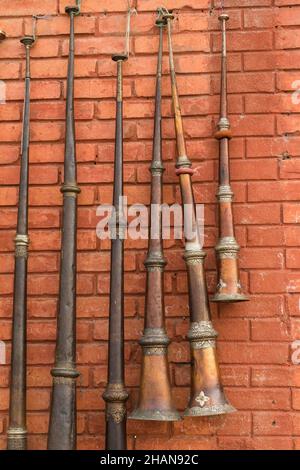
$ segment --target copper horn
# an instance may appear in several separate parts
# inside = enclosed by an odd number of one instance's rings
[[[219,16],[222,27],[222,62],[221,85],[220,119],[218,123],[218,129],[214,136],[219,140],[219,187],[217,197],[219,204],[219,240],[215,248],[218,261],[218,282],[215,294],[211,300],[215,302],[234,302],[249,300],[242,291],[239,275],[238,258],[238,253],[240,248],[235,238],[232,207],[233,193],[230,184],[229,155],[229,141],[232,136],[230,125],[227,114],[227,78],[226,23],[230,17],[224,13]]]
[[[10,387],[9,424],[7,435],[8,440],[7,445],[8,450],[26,450],[27,446],[26,411],[26,338],[27,312],[27,265],[29,238],[28,235],[28,188],[29,166],[30,124],[30,84],[31,80],[30,71],[30,50],[35,41],[34,36],[24,36],[21,41],[25,48],[26,58],[25,87],[25,93],[23,113],[23,125],[21,151],[20,181],[18,210],[17,231],[15,239],[15,261],[14,284],[13,311],[12,342],[11,376]]]
[[[155,114],[152,164],[150,168],[151,174],[151,209],[149,233],[148,252],[145,265],[147,271],[146,292],[146,302],[144,324],[144,334],[140,341],[143,351],[139,398],[137,407],[130,415],[129,419],[168,421],[176,421],[181,419],[179,414],[174,407],[171,394],[171,388],[167,355],[167,349],[170,341],[166,334],[165,323],[164,294],[164,269],[166,262],[163,255],[162,236],[162,217],[160,208],[162,203],[162,177],[164,169],[162,159],[161,105],[161,88],[163,41],[163,29],[167,23],[159,14],[156,24],[159,29],[159,44],[156,85]],[[156,237],[151,236],[153,227],[155,227]]]
[[[127,450],[127,439],[126,430],[127,416],[126,403],[129,395],[125,387],[124,367],[124,240],[126,225],[124,217],[123,172],[123,63],[129,58],[130,33],[131,15],[137,11],[129,8],[127,14],[127,24],[124,53],[112,55],[112,59],[117,65],[117,81],[116,114],[115,147],[113,203],[115,213],[111,223],[111,232],[112,236],[111,255],[110,299],[109,316],[108,369],[107,385],[102,397],[106,403],[105,413],[106,417],[106,450]]]
[[[76,368],[76,256],[77,220],[77,197],[80,191],[76,181],[76,153],[74,107],[74,17],[79,14],[79,7],[71,6],[64,9],[70,18],[70,30],[69,59],[67,83],[66,118],[66,132],[64,170],[64,182],[61,188],[63,199],[62,246],[62,251],[60,273],[59,304],[57,322],[57,336],[56,343],[55,364],[51,372],[53,379],[48,440],[48,450],[76,450],[76,380],[79,374]]]
[[[187,156],[177,85],[172,44],[171,21],[174,17],[170,13],[165,13],[165,18],[167,22],[171,81],[178,155],[176,165],[176,173],[179,177],[180,182],[182,202],[185,208],[189,208],[189,213],[194,228],[193,237],[186,237],[184,258],[186,262],[188,277],[189,305],[191,322],[188,337],[190,342],[192,363],[191,376],[191,395],[188,407],[184,412],[184,416],[204,416],[215,415],[233,412],[234,408],[228,403],[222,387],[217,357],[216,342],[217,333],[214,329],[211,320],[204,266],[205,253],[202,249],[201,239],[199,234],[191,176],[193,172],[191,163]]]

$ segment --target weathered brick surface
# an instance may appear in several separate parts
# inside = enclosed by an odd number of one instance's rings
[[[224,0],[231,18],[228,24],[228,70],[229,110],[234,136],[230,145],[236,231],[241,248],[241,277],[252,299],[247,304],[212,306],[213,319],[219,332],[219,355],[223,381],[229,398],[238,411],[236,415],[184,421],[176,424],[130,422],[128,428],[128,447],[135,449],[300,449],[300,366],[292,365],[290,342],[299,338],[300,262],[299,240],[300,108],[297,92],[293,103],[292,94],[300,77],[296,64],[300,63],[300,0]],[[30,157],[30,248],[28,294],[28,411],[29,449],[45,449],[51,384],[50,369],[54,359],[62,200],[59,187],[63,177],[64,123],[69,23],[63,9],[70,0],[12,0],[0,3],[0,27],[7,32],[8,39],[0,45],[0,79],[6,83],[6,103],[0,106],[0,337],[7,345],[7,360],[9,365],[13,282],[13,239],[16,225],[24,70],[24,51],[18,40],[22,34],[31,32],[31,14],[51,14],[50,19],[37,23],[38,40],[32,51],[32,143]],[[112,197],[116,68],[109,55],[123,48],[126,0],[83,0],[81,17],[76,18],[75,106],[77,135],[78,180],[82,190],[79,200],[78,235],[77,361],[81,375],[78,381],[78,445],[80,449],[102,449],[104,445],[104,405],[101,395],[106,382],[109,293],[109,243],[96,239],[96,209],[99,203],[110,203]],[[217,143],[213,138],[214,125],[218,121],[220,74],[220,38],[217,2],[206,0],[167,0],[163,3],[175,13],[174,47],[188,152],[195,165],[195,191],[197,202],[205,202],[207,262],[209,290],[213,291],[216,281],[213,248],[217,237],[215,196],[217,176]],[[149,163],[151,158],[157,45],[158,40],[154,22],[157,0],[137,0],[138,16],[132,20],[131,59],[124,65],[125,191],[130,203],[149,203]],[[185,407],[189,395],[190,373],[188,344],[186,340],[188,309],[186,274],[179,246],[166,242],[167,269],[165,284],[168,333],[174,340],[170,348],[171,378],[177,405],[181,410]],[[143,263],[147,246],[145,241],[127,240],[126,244],[125,279],[126,383],[131,392],[129,407],[133,407],[138,389],[140,352],[137,340],[141,334],[145,292],[145,274]],[[174,171],[175,146],[167,55],[163,63],[163,117],[165,176],[165,203],[181,199]],[[5,448],[7,426],[9,366],[0,366],[0,447]]]

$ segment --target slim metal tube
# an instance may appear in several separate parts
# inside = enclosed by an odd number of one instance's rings
[[[176,165],[176,173],[179,177],[183,207],[189,210],[189,217],[192,222],[193,232],[185,241],[185,249],[184,258],[187,265],[190,318],[190,328],[188,333],[191,349],[192,368],[191,373],[191,395],[188,407],[184,412],[184,416],[199,416],[223,414],[234,411],[233,407],[228,403],[221,384],[215,340],[217,336],[212,324],[204,268],[205,254],[203,250],[197,224],[195,203],[191,178],[193,172],[190,161],[187,156],[176,78],[172,45],[171,26],[172,15],[166,14],[168,33],[169,54],[171,81],[178,155]]]
[[[222,60],[221,83],[220,118],[215,136],[219,141],[220,154],[219,159],[219,187],[217,197],[219,204],[219,241],[215,248],[218,260],[218,267],[219,277],[216,292],[212,299],[215,302],[236,302],[249,300],[243,293],[239,277],[238,254],[240,248],[235,238],[233,216],[232,208],[233,194],[230,184],[229,155],[229,141],[232,135],[228,118],[227,105],[227,62],[226,39],[226,23],[230,17],[224,13],[219,16],[222,27]]]
[[[29,166],[30,124],[30,50],[34,42],[33,36],[26,36],[21,39],[21,43],[25,46],[26,58],[25,87],[25,95],[23,113],[23,125],[21,151],[21,157],[20,180],[18,210],[17,231],[15,239],[15,261],[14,284],[12,339],[11,374],[10,389],[9,425],[7,433],[7,446],[9,450],[26,450],[27,446],[26,411],[26,334],[27,312],[27,265],[29,238],[28,235],[28,188]]]
[[[164,268],[166,264],[163,253],[162,234],[162,216],[161,212],[162,198],[162,180],[164,169],[162,160],[161,95],[162,62],[163,46],[163,29],[167,22],[160,18],[155,22],[159,29],[159,46],[156,85],[155,114],[152,163],[150,168],[151,174],[151,211],[149,229],[148,254],[145,265],[147,271],[145,316],[144,321],[144,334],[140,341],[143,350],[142,365],[139,399],[137,407],[130,415],[129,419],[168,421],[176,421],[181,419],[173,404],[171,393],[171,387],[167,354],[167,349],[170,341],[166,333],[165,324],[164,289]]]
[[[112,60],[117,63],[117,89],[116,112],[115,154],[114,169],[114,182],[113,203],[115,211],[115,238],[112,239],[111,258],[110,301],[109,319],[108,372],[108,382],[103,397],[106,403],[106,450],[126,450],[127,446],[126,437],[126,403],[128,396],[124,383],[124,228],[123,205],[123,78],[122,74],[123,62],[127,59],[127,55],[123,54],[113,55]]]
[[[66,133],[64,171],[64,183],[61,189],[63,196],[62,246],[60,276],[59,304],[58,313],[55,364],[51,372],[53,381],[48,442],[48,450],[76,450],[76,379],[79,374],[76,369],[76,268],[76,240],[77,218],[77,196],[80,191],[76,182],[76,162],[74,108],[74,17],[79,11],[78,7],[72,6],[65,9],[70,17],[70,30],[69,61],[67,83],[66,121]]]

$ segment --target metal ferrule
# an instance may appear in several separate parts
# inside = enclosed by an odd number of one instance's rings
[[[106,421],[110,421],[110,418],[116,424],[120,424],[125,420],[126,416],[126,408],[125,404],[129,396],[129,395],[125,388],[123,383],[109,383],[105,391],[102,396],[106,404]]]
[[[183,256],[184,260],[185,260],[187,265],[190,265],[203,264],[206,256],[206,254],[203,250],[195,251],[190,250],[186,250]]]
[[[219,202],[232,202],[233,200],[234,193],[232,191],[231,187],[228,185],[220,185],[216,196]]]
[[[27,258],[28,256],[29,237],[27,235],[17,234],[14,240],[15,244],[15,257],[22,257]]]
[[[26,447],[27,436],[27,432],[25,429],[21,428],[14,427],[10,427],[7,432],[8,446],[8,450],[24,450]]]
[[[199,322],[191,322],[190,328],[187,336],[193,349],[204,349],[210,347],[215,347],[215,340],[218,335],[217,331],[214,329],[211,321],[201,321]]]
[[[163,271],[167,263],[165,259],[163,258],[162,253],[158,254],[150,253],[144,263],[145,266],[148,272],[155,271]]]
[[[176,168],[182,168],[186,167],[190,168],[192,165],[192,164],[187,155],[180,155],[182,156],[178,156],[176,163]]]
[[[219,121],[217,126],[219,130],[225,130],[230,129],[230,123],[227,117],[221,117]]]
[[[236,258],[240,248],[236,241],[237,240],[233,237],[224,237],[219,240],[219,241],[215,248],[216,252],[217,252],[220,259],[225,258]]]
[[[68,183],[64,183],[60,189],[61,193],[65,194],[67,196],[71,196],[76,197],[81,191],[81,190],[77,185],[75,182],[74,184]]]
[[[156,161],[151,163],[150,169],[149,169],[153,177],[154,176],[160,176],[164,173],[165,169],[161,161]]]

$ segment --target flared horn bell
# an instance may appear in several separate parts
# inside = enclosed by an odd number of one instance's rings
[[[163,329],[146,329],[143,336],[140,341],[143,351],[142,365],[140,387],[138,406],[130,415],[128,419],[163,421],[176,421],[181,419],[180,415],[173,406],[172,399],[167,357],[167,347],[170,342]]]
[[[210,321],[203,321],[200,325],[192,322],[188,337],[190,341],[192,361],[191,380],[191,397],[187,408],[184,413],[184,416],[210,416],[230,413],[236,411],[234,407],[229,403],[224,393],[221,381],[216,352],[215,339],[218,333],[214,330]]]

